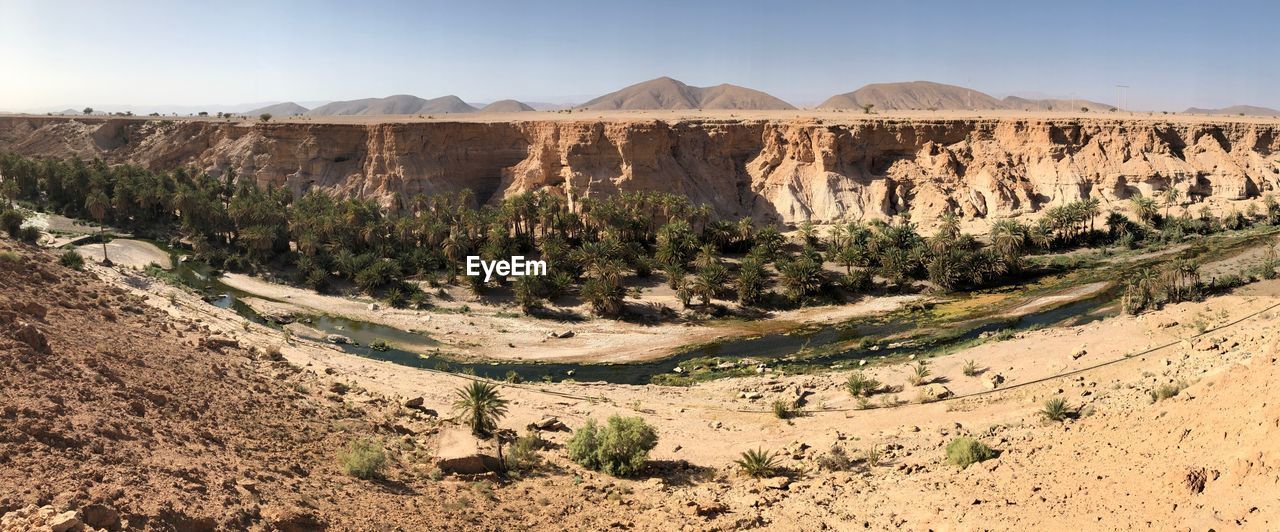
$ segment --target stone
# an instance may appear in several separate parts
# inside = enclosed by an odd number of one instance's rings
[[[53,532],[66,532],[75,528],[80,527],[82,523],[76,511],[69,511],[56,515],[49,519],[48,524]]]
[[[334,334],[330,334],[326,336],[326,341],[333,344],[341,345],[346,344],[350,344],[351,342],[350,338],[342,335]]]
[[[782,476],[777,476],[763,480],[762,484],[766,489],[785,490],[790,486],[791,482],[790,478]]]
[[[546,417],[538,421],[529,425],[528,428],[542,431],[555,432],[568,432],[570,431],[569,427],[555,417]]]
[[[576,335],[573,330],[567,330],[560,332],[554,331],[548,332],[548,338],[561,339],[570,338]]]
[[[422,407],[424,403],[424,398],[420,396],[406,400],[402,405],[408,408],[418,409]]]
[[[995,374],[985,381],[985,386],[989,389],[995,389],[1005,382],[1005,378],[1000,374]]]
[[[1087,350],[1082,347],[1073,353],[1071,356],[1073,360],[1079,359],[1087,354]]]
[[[104,505],[98,504],[92,504],[82,508],[82,521],[88,526],[93,528],[111,530],[116,530],[120,528],[120,517],[117,511]]]

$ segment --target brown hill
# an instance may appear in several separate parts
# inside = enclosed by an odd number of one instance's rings
[[[410,95],[396,95],[383,98],[372,98],[333,102],[316,108],[306,113],[309,116],[369,115],[404,115],[454,113],[466,113],[475,112],[476,108],[466,103],[456,96],[451,95],[433,99],[425,99]]]
[[[901,110],[920,109],[965,110],[972,109],[981,110],[1002,109],[1006,108],[1002,101],[982,92],[964,87],[925,81],[885,83],[870,84],[852,92],[834,96],[820,104],[818,108],[831,109],[858,109],[871,104],[875,110]]]
[[[293,102],[284,102],[247,111],[243,113],[245,116],[256,117],[264,113],[270,114],[274,117],[286,117],[302,115],[306,114],[310,110]]]
[[[629,86],[617,91],[601,96],[582,104],[579,108],[593,110],[650,110],[693,109],[751,109],[755,110],[784,109],[795,109],[786,102],[763,92],[734,85],[724,84],[708,87],[693,87],[666,76],[655,79]]]
[[[1183,113],[1194,114],[1219,115],[1227,116],[1232,115],[1257,116],[1280,116],[1280,110],[1264,107],[1248,105],[1236,105],[1227,107],[1214,109],[1197,108],[1193,107],[1186,109]]]
[[[500,113],[523,112],[535,111],[536,109],[520,101],[510,99],[506,99],[493,102],[480,109],[479,112],[490,113]]]

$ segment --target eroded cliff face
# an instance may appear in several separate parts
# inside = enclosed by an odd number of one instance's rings
[[[1212,197],[1244,200],[1280,188],[1280,124],[1232,122],[1203,123],[1108,119],[1014,120],[870,120],[833,124],[812,120],[593,121],[445,122],[354,124],[283,123],[239,124],[212,121],[22,117],[0,117],[0,150],[35,156],[101,157],[111,162],[131,162],[158,170],[186,164],[217,174],[234,169],[239,176],[300,191],[318,187],[342,195],[380,198],[473,189],[480,200],[492,202],[524,191],[547,190],[577,198],[633,190],[671,191],[712,205],[719,214],[788,222],[883,218],[906,212],[927,220],[949,211],[970,218],[1012,216],[1083,197],[1099,197],[1104,204],[1178,188],[1183,202]]]

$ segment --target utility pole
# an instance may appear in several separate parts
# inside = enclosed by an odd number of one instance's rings
[[[1126,110],[1127,106],[1124,101],[1127,95],[1127,91],[1130,87],[1128,85],[1120,84],[1115,85],[1116,91],[1116,101],[1115,105],[1118,111]]]

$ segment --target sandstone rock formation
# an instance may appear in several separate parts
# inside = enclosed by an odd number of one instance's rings
[[[261,123],[53,117],[0,117],[0,150],[35,156],[79,155],[164,169],[187,164],[218,175],[228,171],[300,192],[317,187],[340,195],[381,198],[472,189],[479,200],[490,202],[525,191],[546,190],[576,198],[632,190],[671,191],[711,205],[720,215],[787,222],[883,218],[908,212],[922,220],[950,211],[968,218],[1014,216],[1083,197],[1099,197],[1107,205],[1138,195],[1157,195],[1170,186],[1180,190],[1183,202],[1211,197],[1240,200],[1276,190],[1280,182],[1280,124],[1144,119],[850,119],[839,124],[815,119],[697,120],[538,120],[503,122],[351,123]]]

